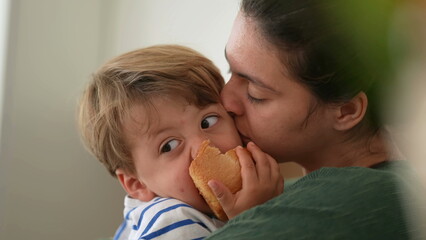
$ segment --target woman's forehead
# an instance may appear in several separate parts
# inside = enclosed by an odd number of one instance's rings
[[[284,65],[280,59],[278,52],[274,46],[262,38],[256,29],[256,25],[251,18],[247,18],[243,14],[239,14],[235,20],[234,26],[227,44],[225,51],[225,55],[230,66],[230,71],[250,81],[256,85],[265,86],[268,88],[276,89],[277,86],[283,78],[289,78],[289,75],[285,69]]]

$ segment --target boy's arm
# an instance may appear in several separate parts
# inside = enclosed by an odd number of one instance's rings
[[[278,163],[270,156],[259,149],[254,143],[250,142],[247,147],[248,152],[244,151],[241,147],[237,147],[237,154],[241,165],[242,189],[233,195],[228,188],[218,181],[212,180],[208,183],[210,187],[218,199],[229,219],[230,219],[246,210],[263,203],[279,195],[283,192],[284,182]]]

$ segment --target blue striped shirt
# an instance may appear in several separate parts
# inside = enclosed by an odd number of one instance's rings
[[[185,203],[175,199],[157,197],[148,202],[143,202],[126,196],[125,200],[124,219],[121,225],[117,230],[113,240],[126,240],[153,239],[157,240],[174,239],[202,239],[218,228],[224,225],[224,223],[214,218],[204,214]]]

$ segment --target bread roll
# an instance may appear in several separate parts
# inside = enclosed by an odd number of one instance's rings
[[[211,141],[207,140],[201,144],[196,157],[192,162],[189,168],[189,173],[198,189],[215,215],[221,220],[226,221],[228,219],[220,204],[208,185],[209,180],[214,179],[219,181],[229,188],[232,193],[234,193],[240,190],[242,186],[242,182],[240,170],[241,169],[235,149],[230,150],[223,155],[218,148],[209,145]]]

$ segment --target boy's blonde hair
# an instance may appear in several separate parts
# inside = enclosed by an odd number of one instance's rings
[[[180,97],[186,100],[190,104],[201,107],[220,102],[220,92],[224,85],[224,81],[217,67],[209,60],[196,51],[186,47],[175,45],[158,45],[129,52],[114,58],[103,65],[93,76],[82,96],[79,105],[79,114],[78,121],[83,140],[88,148],[107,169],[115,177],[115,171],[119,168],[131,173],[135,173],[134,165],[124,137],[124,120],[129,113],[130,108],[136,104],[142,104],[148,108],[152,105],[152,98],[157,96]]]

